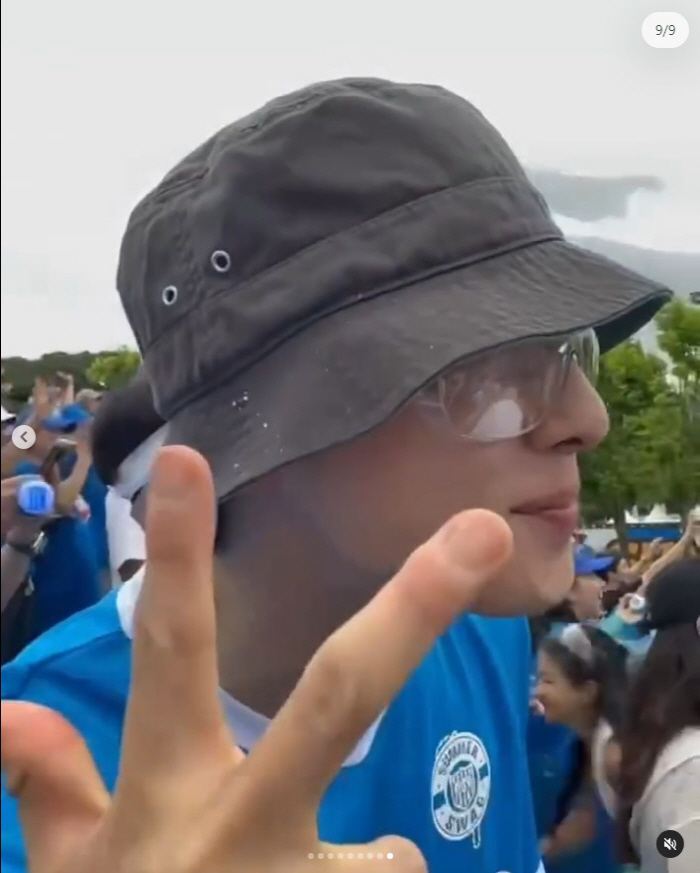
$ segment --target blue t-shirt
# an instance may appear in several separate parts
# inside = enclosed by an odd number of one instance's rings
[[[63,517],[50,522],[45,528],[46,543],[42,552],[33,559],[30,573],[35,591],[32,603],[32,636],[37,636],[72,615],[98,602],[101,593],[98,564],[91,531],[86,522],[77,518]],[[16,467],[16,475],[39,474],[39,467],[32,462],[24,461]]]
[[[534,873],[540,866],[528,776],[525,743],[528,704],[529,632],[524,619],[485,619],[471,616],[460,619],[436,644],[380,720],[363,754],[350,758],[326,793],[318,817],[321,839],[339,843],[359,843],[391,833],[416,841],[427,860],[431,873]],[[97,605],[61,625],[32,645],[2,671],[2,698],[31,700],[59,710],[83,734],[109,790],[115,785],[130,672],[130,643],[122,628],[115,594],[110,594]],[[2,791],[2,873],[22,873],[26,865],[15,801]]]
[[[578,739],[575,733],[562,725],[550,724],[540,715],[532,712],[528,732],[528,760],[538,836],[544,837],[551,833],[564,819],[573,806],[564,809],[564,802],[568,793],[578,765]],[[614,824],[609,818],[601,802],[595,797],[596,833],[590,844],[578,851],[546,862],[547,873],[614,873],[618,868],[615,858],[614,835]]]
[[[107,489],[91,465],[82,491],[82,495],[90,507],[90,515],[89,524],[98,561],[98,565],[101,570],[108,570],[110,566],[106,520],[106,503]]]
[[[110,565],[106,521],[106,503],[107,489],[92,464],[89,469],[81,492],[82,496],[90,508],[90,517],[88,523],[98,564],[100,570],[109,570]],[[65,478],[70,475],[78,457],[73,453],[66,458],[61,467],[61,477]]]

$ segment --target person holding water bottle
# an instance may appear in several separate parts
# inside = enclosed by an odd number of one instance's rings
[[[39,477],[29,476],[17,476],[2,481],[2,550],[1,554],[2,610],[2,664],[14,656],[23,646],[28,636],[29,608],[33,590],[30,574],[32,561],[41,551],[45,544],[44,526],[52,518],[55,507],[55,495],[53,487]]]

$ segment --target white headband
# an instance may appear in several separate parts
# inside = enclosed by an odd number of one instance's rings
[[[580,624],[569,624],[563,629],[557,640],[571,652],[585,662],[588,666],[592,666],[594,659],[594,653],[592,643]]]
[[[149,480],[152,467],[158,451],[164,443],[168,426],[163,426],[149,437],[132,452],[119,466],[117,479],[113,487],[117,494],[131,501],[140,490],[146,486]]]

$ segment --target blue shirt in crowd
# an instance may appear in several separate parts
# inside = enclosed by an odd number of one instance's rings
[[[321,839],[339,843],[359,843],[392,833],[413,840],[423,852],[432,873],[535,873],[540,867],[527,766],[525,739],[528,713],[529,635],[526,621],[518,619],[490,619],[468,616],[457,621],[433,648],[380,719],[358,745],[325,795],[318,817]],[[83,734],[108,788],[115,786],[130,673],[130,612],[138,577],[90,609],[72,618],[37,641],[2,671],[2,698],[32,700],[58,710]],[[24,873],[26,864],[15,801],[2,791],[2,873]],[[265,720],[228,697],[224,708],[241,747],[250,748],[249,737],[264,729]]]
[[[45,527],[46,543],[42,552],[33,559],[30,573],[34,589],[31,613],[31,636],[35,637],[74,614],[98,602],[101,593],[98,563],[91,529],[85,521],[70,517],[61,517],[51,522]],[[22,461],[16,468],[16,475],[39,475],[39,466],[29,461]]]
[[[575,792],[572,788],[579,768],[580,742],[578,735],[571,729],[563,725],[548,722],[544,716],[531,710],[527,732],[528,766],[530,775],[538,838],[543,838],[551,834],[573,808]],[[615,873],[619,867],[615,861],[614,826],[597,796],[594,801],[596,818],[595,837],[590,844],[578,851],[546,862],[547,873]],[[537,684],[537,663],[535,655],[532,665],[530,681],[532,691]],[[556,622],[551,626],[549,635],[556,638],[567,624]]]
[[[91,465],[80,493],[90,508],[90,517],[88,521],[88,525],[92,539],[99,570],[109,570],[110,565],[106,521],[106,504],[107,488],[99,477],[94,467]],[[75,454],[71,454],[62,465],[61,474],[63,479],[67,478],[71,473],[77,459]]]
[[[570,789],[578,768],[578,736],[566,726],[548,723],[540,714],[531,713],[528,731],[528,759],[538,834],[540,838],[550,835],[572,809],[572,802],[567,808],[565,801],[570,794]],[[595,801],[596,826],[595,837],[589,845],[574,853],[546,862],[547,873],[613,873],[619,869],[615,859],[613,823],[596,797]]]

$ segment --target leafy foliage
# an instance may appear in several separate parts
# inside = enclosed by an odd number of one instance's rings
[[[90,381],[94,384],[107,388],[113,388],[121,386],[129,382],[136,374],[141,362],[139,352],[123,347],[115,351],[99,355],[90,364],[87,374]]]
[[[630,340],[603,357],[598,388],[608,408],[611,423],[610,434],[599,448],[582,461],[584,514],[588,523],[598,523],[613,518],[621,544],[625,543],[625,511],[636,505],[666,504],[670,511],[685,513],[700,499],[700,309],[691,304],[676,300],[662,310],[657,319],[659,346],[667,359],[645,352],[639,343]]]
[[[85,352],[74,353],[56,352],[48,353],[37,359],[26,359],[19,356],[2,359],[3,404],[16,411],[29,399],[36,378],[41,377],[51,382],[59,372],[72,374],[76,392],[85,387],[102,388],[111,388],[125,383],[134,375],[140,364],[140,355],[135,351],[124,347],[119,349],[97,353]]]
[[[52,352],[33,360],[20,357],[9,357],[2,360],[3,376],[2,374],[3,395],[8,401],[8,405],[14,408],[20,406],[27,401],[31,394],[35,379],[41,377],[51,381],[57,372],[62,372],[73,376],[76,391],[86,387],[95,387],[89,380],[87,372],[92,362],[98,355],[86,351],[77,353]]]

